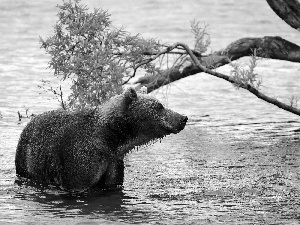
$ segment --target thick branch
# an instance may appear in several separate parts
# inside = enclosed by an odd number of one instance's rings
[[[282,19],[288,24],[292,27],[300,31],[300,4],[299,0],[267,0],[268,3],[274,12]]]
[[[209,74],[225,80],[231,83],[236,84],[240,87],[247,90],[259,98],[263,100],[279,107],[285,110],[300,116],[300,110],[298,109],[283,103],[260,92],[254,87],[250,84],[246,83],[238,83],[234,78],[229,76],[212,70],[208,67],[200,63],[200,60],[193,53],[188,46],[182,43],[177,43],[170,47],[169,46],[169,51],[179,46],[183,47],[190,56],[193,63],[193,67],[195,71],[208,73]],[[282,58],[289,59],[296,59],[294,54],[290,55],[286,52],[278,52],[270,48],[274,45],[275,48],[280,49],[284,48],[285,50],[287,47],[293,52],[297,46],[298,52],[299,55],[300,47],[294,44],[282,39],[278,37],[272,38],[266,36],[265,40],[258,42],[264,47],[269,47],[267,48],[262,48],[269,51],[264,51],[260,48],[256,48],[261,51],[260,56],[265,56],[266,52],[268,56],[275,56],[282,60]],[[254,48],[249,48],[249,43],[252,43],[253,39],[242,39],[233,43],[226,48],[228,55],[231,51],[232,56],[239,57],[244,56],[244,53]],[[165,72],[170,76],[172,73],[175,74],[174,76],[180,77],[178,73],[173,73],[171,69],[171,71]],[[161,81],[163,82],[157,85],[165,85],[168,81]],[[210,65],[215,64],[213,59]],[[246,44],[248,40],[248,45],[243,45],[245,42]],[[274,41],[268,42],[269,39]],[[221,64],[226,62],[221,61]],[[265,46],[266,41],[268,44]],[[236,54],[232,54],[233,51]],[[145,79],[144,81],[150,81]],[[224,55],[222,53],[220,56]],[[214,65],[218,66],[217,64]]]
[[[247,90],[259,98],[278,107],[295,114],[300,116],[300,110],[291,106],[285,104],[275,99],[265,95],[259,91],[249,84],[245,84],[241,83],[243,84],[238,84],[240,88],[246,89]],[[221,73],[216,72],[202,66],[197,58],[192,52],[187,45],[181,43],[177,43],[177,45],[183,46],[189,55],[190,55],[193,62],[198,68],[202,70],[202,71],[214,76],[225,80],[231,83],[236,84],[237,84],[235,80],[231,77]]]
[[[275,59],[283,60],[300,63],[300,46],[297,45],[279,37],[265,37],[261,38],[243,38],[236,41],[227,46],[224,50],[217,51],[211,54],[206,56],[198,57],[200,64],[207,68],[211,69],[219,67],[224,65],[230,63],[229,57],[231,61],[236,60],[242,57],[252,55],[254,49],[258,49],[256,53],[258,57],[268,58]],[[139,84],[147,87],[147,91],[150,92],[162,86],[166,85],[175,81],[204,71],[199,68],[192,63],[184,67],[177,67],[166,70],[158,74],[146,76],[140,78],[134,83]]]

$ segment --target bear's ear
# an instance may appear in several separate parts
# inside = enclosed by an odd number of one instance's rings
[[[131,104],[132,101],[136,99],[137,99],[137,94],[134,88],[130,87],[131,88],[126,89],[124,93],[123,94],[125,98],[125,101],[127,105]]]

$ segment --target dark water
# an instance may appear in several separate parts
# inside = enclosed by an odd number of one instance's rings
[[[134,151],[127,156],[124,188],[116,190],[105,190],[74,197],[56,190],[15,184],[14,154],[20,133],[28,120],[18,121],[17,111],[25,114],[24,106],[29,108],[29,113],[38,113],[59,107],[57,101],[37,87],[41,79],[52,79],[52,73],[46,68],[48,59],[43,50],[39,49],[38,36],[47,36],[51,34],[56,12],[55,5],[61,1],[50,0],[44,1],[0,0],[0,113],[0,224],[99,224],[134,223],[165,224],[300,224],[300,187],[299,118],[261,101],[245,91],[234,89],[231,85],[205,74],[200,74],[186,78],[173,84],[171,89],[164,89],[154,94],[171,108],[189,116],[190,120],[185,130],[151,146]],[[109,9],[117,26],[125,25],[129,31],[161,39],[170,43],[182,41],[191,45],[193,40],[189,30],[189,22],[195,18],[208,24],[212,40],[212,50],[218,50],[236,39],[244,37],[259,37],[267,35],[277,35],[299,44],[299,33],[286,25],[271,11],[265,1],[212,1],[128,0],[124,1],[114,0],[95,1],[89,0],[85,2],[91,7],[95,6]],[[299,96],[300,80],[299,76],[300,68],[299,64],[270,60],[261,60],[256,71],[262,75],[264,92],[288,103],[290,96]],[[231,69],[226,66],[217,70],[228,73]],[[240,61],[247,62],[247,58]]]

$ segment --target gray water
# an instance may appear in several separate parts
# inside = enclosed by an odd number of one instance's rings
[[[54,189],[15,184],[14,155],[19,136],[29,119],[18,120],[17,112],[25,113],[25,107],[35,114],[58,108],[57,100],[37,87],[42,79],[53,80],[53,74],[47,67],[48,58],[39,47],[38,36],[46,37],[52,34],[57,11],[55,7],[60,1],[52,0],[0,0],[0,113],[0,224],[113,224],[118,223],[181,224],[300,224],[300,187],[299,118],[265,102],[242,90],[235,90],[232,85],[205,74],[198,74],[181,80],[171,85],[170,89],[160,90],[154,94],[171,108],[189,116],[189,122],[185,130],[176,135],[172,135],[151,146],[134,151],[126,157],[126,166],[124,188],[117,190],[104,190],[75,197]],[[147,37],[155,37],[171,44],[180,40],[192,46],[193,40],[189,26],[191,20],[195,19],[209,25],[212,43],[212,51],[226,47],[229,43],[243,37],[280,36],[300,45],[299,32],[291,28],[275,15],[265,1],[221,1],[213,0],[209,1],[133,0],[105,0],[101,1],[87,0],[88,7],[101,7],[110,10],[115,26],[125,26],[131,33],[140,33]],[[271,60],[260,60],[257,70],[263,81],[262,91],[285,102],[289,102],[290,96],[299,96],[300,80],[300,64]],[[217,70],[228,74],[231,67],[225,66]],[[248,62],[246,57],[241,62]]]

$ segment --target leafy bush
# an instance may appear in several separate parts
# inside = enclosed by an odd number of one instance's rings
[[[54,70],[54,75],[58,77],[62,80],[71,80],[71,93],[66,103],[60,98],[63,107],[70,109],[79,109],[87,107],[96,107],[114,95],[121,93],[124,80],[129,79],[137,64],[142,61],[148,56],[160,50],[161,46],[156,39],[145,39],[138,35],[133,36],[124,30],[114,28],[110,20],[110,14],[106,11],[102,9],[95,9],[90,13],[86,5],[80,4],[80,0],[69,1],[57,6],[59,10],[58,15],[58,20],[54,27],[54,34],[46,39],[40,38],[41,46],[51,57],[49,67]],[[153,73],[156,69],[150,62],[141,67],[147,73]],[[48,89],[62,98],[62,93],[54,92],[52,87]]]
[[[257,49],[253,49],[253,53],[250,57],[250,62],[248,66],[249,67],[242,66],[238,63],[230,62],[230,66],[232,67],[231,74],[235,82],[233,85],[238,89],[242,86],[246,86],[249,85],[258,90],[260,88],[262,81],[259,77],[259,74],[255,72],[255,69],[257,65],[257,60],[259,59],[257,56]]]

